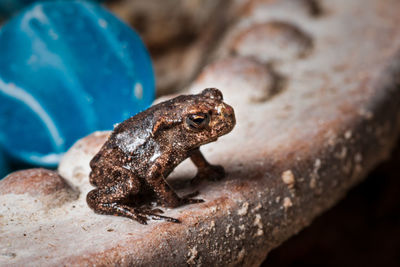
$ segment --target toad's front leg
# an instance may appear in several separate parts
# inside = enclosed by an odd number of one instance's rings
[[[146,176],[146,181],[154,191],[157,197],[159,202],[163,205],[169,207],[176,207],[187,204],[192,204],[204,202],[204,200],[200,199],[191,198],[198,194],[196,192],[187,195],[183,197],[179,197],[173,190],[166,181],[163,176],[164,170],[162,163],[165,161],[163,158],[159,158],[150,168]]]
[[[218,165],[211,165],[205,158],[201,152],[199,148],[197,148],[191,152],[190,158],[197,168],[198,170],[196,175],[191,181],[192,184],[196,184],[200,182],[205,179],[215,181],[224,178],[225,174],[224,168],[222,166]]]

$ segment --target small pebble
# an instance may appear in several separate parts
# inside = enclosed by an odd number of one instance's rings
[[[295,183],[295,178],[291,170],[288,170],[283,172],[281,177],[282,177],[283,182],[288,185],[289,188],[293,188]]]
[[[285,209],[287,209],[293,206],[291,199],[289,197],[285,197],[283,201],[283,205]]]

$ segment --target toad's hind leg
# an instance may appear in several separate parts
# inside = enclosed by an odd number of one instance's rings
[[[89,206],[92,209],[97,213],[101,214],[121,216],[128,217],[137,221],[143,224],[147,223],[145,218],[139,215],[138,211],[135,208],[119,203],[126,197],[120,193],[118,189],[119,185],[108,188],[98,188],[93,190],[88,193],[86,199]]]
[[[109,195],[104,195],[104,193],[109,192],[109,189],[94,189],[87,194],[86,200],[90,208],[92,208],[95,212],[100,214],[120,216],[127,217],[131,219],[135,220],[142,224],[147,224],[148,219],[158,220],[162,220],[170,222],[179,223],[180,221],[176,219],[165,216],[159,215],[159,210],[144,209],[133,207],[123,204],[119,203],[118,197],[112,200],[114,198]]]
[[[136,207],[132,207],[120,202],[125,198],[121,198],[121,194],[115,192],[117,186],[114,186],[110,188],[105,188],[95,189],[89,192],[87,196],[87,202],[90,208],[92,208],[95,212],[100,214],[120,216],[127,217],[135,220],[142,224],[147,224],[147,219],[162,220],[172,222],[179,223],[180,221],[176,219],[159,215],[159,210],[143,209]]]
[[[115,184],[110,184],[104,185],[89,192],[87,196],[87,202],[90,208],[92,208],[96,213],[109,215],[124,216],[135,220],[142,224],[146,224],[148,219],[163,220],[173,222],[179,222],[178,220],[169,217],[158,215],[159,211],[158,210],[144,209],[127,204],[128,202],[128,198],[138,194],[141,186],[139,180],[126,170],[114,167],[109,173],[114,178]]]

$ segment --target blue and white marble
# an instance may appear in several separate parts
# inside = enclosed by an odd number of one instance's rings
[[[0,31],[0,143],[11,157],[30,164],[45,166],[55,166],[63,153],[78,139],[96,130],[112,129],[113,125],[145,109],[152,103],[155,93],[155,81],[150,57],[144,45],[136,33],[112,14],[96,3],[73,1],[56,2],[37,2],[5,24]]]

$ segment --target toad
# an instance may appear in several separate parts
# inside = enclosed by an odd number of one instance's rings
[[[146,224],[149,219],[179,222],[177,219],[160,215],[163,211],[157,208],[153,208],[148,204],[155,200],[159,204],[165,207],[177,207],[183,205],[203,202],[203,200],[194,198],[198,192],[179,197],[169,185],[166,179],[176,166],[189,157],[197,168],[197,174],[192,181],[196,182],[206,179],[217,180],[224,176],[224,167],[209,164],[200,151],[199,146],[218,140],[217,138],[230,132],[235,124],[235,117],[233,108],[223,102],[223,94],[216,88],[207,88],[199,94],[193,95],[182,95],[167,101],[157,104],[117,125],[103,146],[90,162],[91,171],[89,179],[91,184],[97,188],[87,193],[87,203],[96,213],[128,217],[137,221],[142,224]]]

